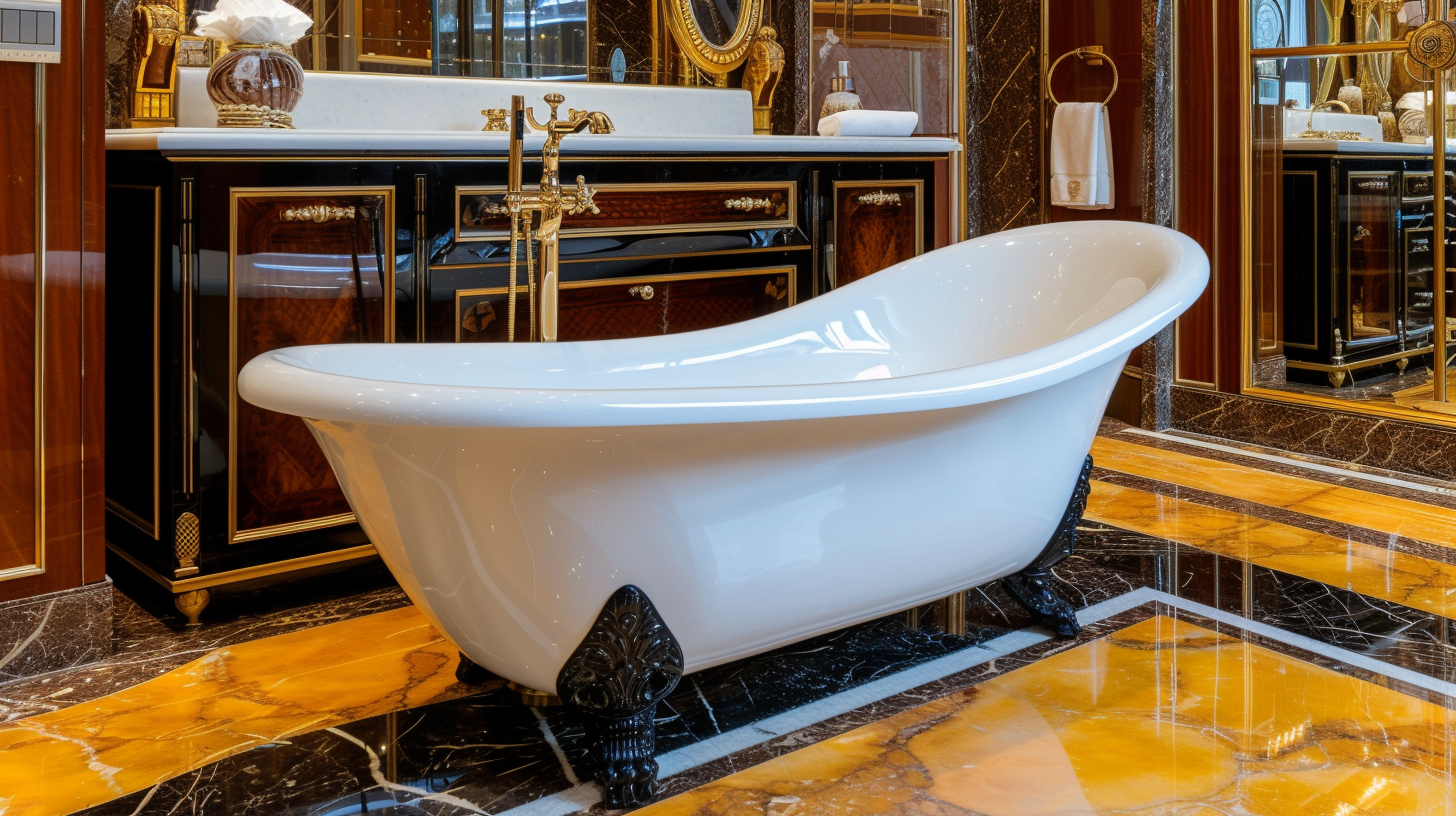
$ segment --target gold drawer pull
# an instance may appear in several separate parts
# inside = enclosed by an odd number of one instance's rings
[[[338,207],[319,204],[295,208],[287,208],[280,213],[281,220],[286,222],[301,221],[311,221],[315,223],[351,219],[356,218],[356,206]]]
[[[883,190],[875,192],[861,195],[857,199],[859,203],[874,206],[878,206],[893,205],[898,206],[902,203],[901,198],[899,193],[887,193]]]
[[[1363,241],[1367,239],[1372,235],[1371,231],[1362,225],[1357,225],[1354,232],[1353,241]]]
[[[746,212],[750,212],[756,209],[762,209],[770,212],[773,208],[773,202],[768,198],[754,198],[746,196],[727,200],[724,205],[728,210],[738,210]]]
[[[627,290],[628,296],[639,297],[645,301],[652,300],[655,294],[653,287],[650,285],[632,286]]]

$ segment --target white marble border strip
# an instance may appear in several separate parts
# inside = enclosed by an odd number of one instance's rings
[[[1028,630],[1020,630],[794,709],[659,756],[660,776],[669,777],[915,688],[1050,640],[1049,636]],[[1081,610],[1077,618],[1085,627],[1154,601],[1191,613],[1437,693],[1456,698],[1456,685],[1429,677],[1305,637],[1153,589],[1143,587]],[[587,782],[503,812],[501,816],[565,816],[583,811],[600,801],[600,790],[595,783]]]
[[[1249,450],[1176,434],[1149,431],[1137,428],[1127,428],[1117,432],[1144,436],[1264,461],[1278,463],[1323,473],[1372,482],[1449,497],[1456,497],[1456,490],[1382,475],[1324,464],[1304,459]]]

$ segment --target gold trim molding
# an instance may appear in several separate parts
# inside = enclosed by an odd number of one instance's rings
[[[33,422],[34,506],[33,562],[0,570],[0,582],[43,574],[46,570],[45,479],[46,473],[45,438],[46,296],[46,249],[47,245],[46,194],[47,137],[45,64],[37,63],[34,67],[34,216],[33,281],[34,285],[33,394]]]
[[[371,544],[207,575],[179,579],[167,578],[122,548],[108,541],[107,546],[109,552],[119,557],[173,593],[186,592],[271,577],[312,568],[377,557],[377,552]]]

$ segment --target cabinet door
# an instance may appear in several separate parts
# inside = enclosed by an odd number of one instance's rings
[[[354,519],[324,456],[301,419],[257,408],[237,397],[236,372],[257,354],[284,347],[308,344],[393,341],[394,308],[393,188],[233,190],[229,288],[231,328],[230,519],[230,543],[348,523]]]
[[[1363,344],[1387,340],[1395,336],[1399,294],[1397,279],[1403,249],[1397,239],[1398,190],[1396,173],[1392,171],[1350,172],[1344,201],[1348,265],[1348,299],[1343,317],[1349,333],[1345,340],[1353,350]]]
[[[834,182],[834,246],[830,285],[836,288],[921,254],[924,243],[923,212],[923,182],[917,180],[872,182]]]

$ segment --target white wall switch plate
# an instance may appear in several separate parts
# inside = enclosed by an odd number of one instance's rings
[[[11,61],[41,63],[59,63],[61,52],[61,13],[62,3],[58,0],[0,0],[0,61]]]

